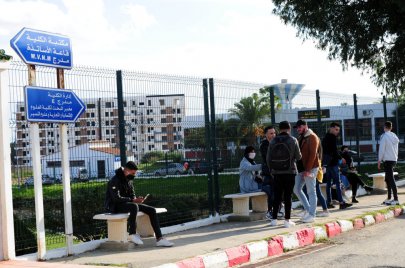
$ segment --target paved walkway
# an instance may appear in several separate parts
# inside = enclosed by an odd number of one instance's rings
[[[300,229],[304,226],[307,226],[329,222],[339,219],[350,219],[361,216],[367,212],[388,208],[380,203],[387,198],[385,194],[373,194],[373,195],[358,197],[359,203],[345,210],[331,209],[330,217],[324,218],[317,218],[313,224],[306,224],[298,222],[298,217],[293,216],[292,220],[297,221],[297,225],[293,228],[287,229],[282,227],[282,221],[279,221],[279,226],[271,227],[268,221],[263,220],[252,222],[231,222],[216,224],[209,226],[168,235],[167,238],[174,242],[175,246],[171,248],[156,248],[154,239],[150,238],[144,240],[145,244],[128,251],[115,251],[97,250],[69,257],[47,261],[46,264],[56,266],[45,266],[43,262],[38,263],[44,266],[20,266],[19,267],[65,267],[60,264],[113,265],[124,267],[127,265],[133,268],[145,268],[178,261],[199,255],[222,250],[240,245],[244,243],[264,239],[276,235]],[[405,187],[399,187],[399,201],[405,202]],[[6,263],[0,262],[0,268],[9,267],[14,267]],[[79,266],[66,266],[66,268],[72,267],[81,267]],[[299,212],[294,210],[293,215]]]

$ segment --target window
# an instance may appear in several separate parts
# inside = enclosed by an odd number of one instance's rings
[[[108,126],[110,125],[110,121],[105,121],[105,125]]]
[[[167,128],[166,127],[162,127],[161,129],[162,133],[166,133],[167,132]]]
[[[108,117],[109,116],[109,112],[105,112],[105,117]]]
[[[111,117],[115,115],[114,114],[113,112],[110,112],[110,115]]]
[[[370,140],[372,139],[371,130],[371,120],[370,118],[367,118],[363,119],[358,119],[359,140]],[[346,119],[348,120],[344,120],[344,128],[345,140],[346,142],[355,141],[356,139],[356,128],[355,119]]]
[[[176,118],[174,118],[173,117],[172,122],[176,122]]]
[[[75,122],[75,127],[80,127],[80,122]]]
[[[108,128],[106,131],[107,136],[108,135],[110,134],[110,130]]]
[[[115,134],[115,130],[113,128],[111,131],[111,134]]]
[[[175,106],[178,105],[176,106],[180,105],[180,99],[174,99],[174,104]]]
[[[166,118],[161,118],[161,123],[166,123]]]
[[[89,103],[88,105],[87,103],[87,109],[92,109],[96,108],[96,105],[94,104]]]
[[[132,105],[135,106],[136,106],[136,101],[132,101]]]
[[[177,118],[177,122],[181,122],[181,118],[179,118],[181,117]]]
[[[86,126],[90,126],[90,121],[87,121],[86,124]]]
[[[81,136],[80,131],[75,131],[75,136],[80,136],[80,134]]]
[[[106,102],[105,105],[106,108],[112,108],[113,107],[113,103],[111,102]]]
[[[115,143],[115,138],[112,138],[111,141],[111,143]]]
[[[75,145],[80,145],[80,143],[81,145],[80,140],[75,140]]]
[[[162,141],[167,141],[167,136],[162,136]]]
[[[139,106],[143,106],[144,104],[144,102],[139,102]]]
[[[25,108],[26,107],[21,106],[23,107],[20,107],[20,112],[24,112]]]
[[[165,100],[163,99],[159,99],[159,102],[161,106],[165,105]]]
[[[162,145],[162,150],[168,150],[168,146],[166,145]]]
[[[151,100],[148,100],[148,106],[149,106],[153,105],[151,104]]]
[[[91,123],[91,126],[95,126],[96,124],[95,120],[94,122],[93,120]]]
[[[165,109],[161,109],[160,113],[162,114],[166,114],[166,110]]]
[[[149,151],[153,149],[154,149],[154,145],[149,145],[148,148],[149,146]]]
[[[180,114],[181,113],[181,109],[177,109],[177,113]]]

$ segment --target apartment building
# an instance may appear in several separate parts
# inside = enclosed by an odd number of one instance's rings
[[[168,95],[152,95],[128,97],[124,99],[125,138],[127,150],[133,153],[135,161],[139,161],[144,154],[151,151],[162,151],[179,150],[183,148],[184,131],[182,126],[185,116],[185,99],[184,94],[170,94]],[[119,137],[118,102],[116,98],[82,99],[86,106],[86,110],[74,124],[69,124],[68,131],[68,140],[69,148],[100,140],[108,141],[112,147],[119,147],[120,142]],[[17,165],[31,166],[30,148],[29,125],[25,117],[24,103],[17,103],[16,118],[15,152]],[[60,151],[59,123],[39,123],[41,156],[52,154]]]

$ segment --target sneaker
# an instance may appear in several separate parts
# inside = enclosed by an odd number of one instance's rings
[[[392,200],[390,204],[391,205],[399,205],[399,201],[397,200]]]
[[[359,201],[355,198],[353,198],[352,201],[352,203],[359,203]]]
[[[372,192],[373,191],[373,187],[372,187],[365,185],[364,188],[367,192]]]
[[[301,211],[301,212],[297,214],[297,217],[303,218],[309,213],[305,210]]]
[[[270,221],[271,219],[272,221],[272,213],[269,211],[268,211],[265,216],[265,219]]]
[[[134,235],[130,235],[130,238],[129,236],[130,241],[137,245],[142,245],[144,244],[139,234],[132,234]]]
[[[278,211],[277,217],[280,219],[284,218],[284,213],[280,211],[279,213]]]
[[[305,223],[309,223],[314,222],[314,216],[313,216],[309,214],[304,218],[301,220]]]
[[[395,201],[393,200],[388,199],[384,200],[381,204],[382,205],[390,205],[392,201]]]
[[[272,219],[270,225],[273,226],[277,226],[277,220],[276,219]]]
[[[284,222],[284,226],[285,228],[289,228],[295,226],[296,225],[293,221],[289,220],[285,220]]]
[[[321,212],[316,214],[317,217],[329,217],[329,211],[323,211]]]
[[[174,243],[164,238],[161,238],[160,240],[156,242],[156,246],[159,247],[171,247],[175,244]]]
[[[345,209],[352,206],[352,204],[346,203],[342,203],[341,205],[340,203],[339,209],[342,209],[340,210]]]
[[[335,208],[335,207],[332,203],[328,203],[330,204],[327,204],[327,208]]]

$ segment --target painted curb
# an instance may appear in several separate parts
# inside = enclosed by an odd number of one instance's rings
[[[205,268],[203,260],[201,257],[196,257],[192,258],[184,260],[177,262],[176,263],[177,267],[180,268]]]
[[[375,220],[376,225],[377,224],[381,223],[385,221],[385,216],[383,214],[379,213],[378,213],[374,216]]]
[[[277,236],[268,241],[268,256],[274,256],[279,255],[283,253],[283,239],[281,236]]]
[[[371,215],[367,215],[363,217],[364,222],[365,226],[369,226],[375,224],[375,220],[373,216]]]
[[[322,227],[318,226],[317,226],[315,227],[314,228],[315,236],[315,240],[318,241],[323,240],[328,238],[326,231],[326,229]]]
[[[225,250],[225,252],[228,258],[229,266],[229,267],[233,267],[233,266],[242,264],[250,261],[250,252],[247,246],[245,245],[240,245],[242,246],[230,248]]]
[[[228,258],[225,252],[223,251],[219,252],[218,252],[201,256],[203,260],[204,266],[206,268],[227,268],[229,263],[228,262]]]
[[[392,211],[394,212],[394,216],[397,217],[401,215],[403,210],[400,208],[396,208]]]
[[[340,225],[336,222],[332,222],[334,223],[326,223],[325,225],[327,234],[329,238],[334,237],[340,234],[341,233],[341,229]]]
[[[265,240],[256,242],[249,243],[248,242],[247,247],[250,253],[250,262],[254,262],[261,259],[266,258],[268,255],[268,245],[267,241],[263,241]]]
[[[286,250],[292,250],[297,248],[300,246],[297,238],[296,233],[291,234],[281,235],[281,236],[283,239],[283,249]]]
[[[315,240],[315,233],[313,228],[305,228],[295,232],[300,247],[301,247],[308,245],[313,244]]]
[[[405,214],[405,206],[402,206],[402,214]]]
[[[164,264],[159,266],[153,267],[156,268],[178,268],[178,266],[176,264],[172,263],[166,263],[168,264]]]
[[[364,219],[357,218],[353,220],[353,227],[356,231],[357,230],[361,229],[365,227],[363,220]]]
[[[342,232],[346,232],[354,229],[352,221],[344,220],[337,220],[338,224],[340,225],[341,229]]]
[[[391,210],[387,212],[384,214],[384,216],[386,220],[394,218],[394,214],[393,210]]]

